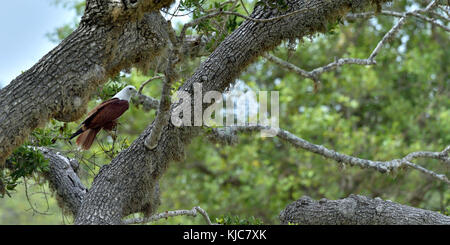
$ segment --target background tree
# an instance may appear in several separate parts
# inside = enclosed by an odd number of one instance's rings
[[[105,16],[85,13],[80,25],[67,24],[50,35],[54,40],[64,40],[60,45],[64,51],[52,51],[46,64],[45,59],[0,91],[4,115],[26,103],[27,88],[39,88],[40,84],[55,84],[58,80],[51,68],[57,59],[69,65],[74,56],[64,50],[89,34],[88,27],[99,26],[97,36],[106,35],[105,43],[90,41],[96,51],[92,64],[83,64],[65,79],[62,107],[46,105],[37,112],[64,121],[73,121],[82,117],[84,109],[74,109],[72,90],[83,102],[93,95],[89,108],[129,84],[139,87],[152,77],[160,77],[142,88],[142,93],[121,121],[118,138],[114,139],[103,133],[90,152],[78,152],[64,139],[78,124],[49,120],[45,129],[36,129],[26,138],[26,131],[36,128],[32,116],[14,123],[19,133],[14,142],[6,142],[8,117],[0,117],[0,138],[5,153],[29,139],[9,157],[2,172],[1,180],[4,194],[17,195],[11,192],[19,181],[44,185],[49,178],[60,205],[67,213],[78,217],[77,223],[118,223],[124,218],[129,221],[147,221],[124,216],[139,213],[154,214],[160,201],[160,211],[188,208],[199,205],[211,215],[213,222],[234,223],[279,223],[278,214],[288,204],[304,195],[314,198],[338,199],[357,194],[378,197],[429,210],[448,212],[450,196],[447,177],[448,167],[450,120],[448,66],[448,4],[437,1],[395,1],[387,5],[380,1],[277,1],[273,3],[245,1],[182,1],[160,11],[166,19],[171,19],[176,33],[165,26],[157,13],[140,18],[141,14],[161,7],[149,1],[138,1],[137,5],[116,6],[118,13],[91,4],[87,9],[101,8]],[[219,129],[162,127],[161,140],[155,150],[147,150],[143,142],[159,123],[148,126],[155,118],[154,108],[165,115],[165,111],[154,98],[160,98],[164,88],[190,89],[193,82],[203,82],[209,90],[280,90],[280,126],[286,133],[272,139],[243,134],[259,128],[234,128],[233,140],[239,137],[239,143],[227,145],[215,134]],[[55,181],[54,175],[58,160],[52,151],[80,162],[71,161],[82,181],[77,188],[63,188],[64,178]],[[312,145],[299,145],[299,138],[322,145],[338,152],[363,159],[386,160],[404,158],[401,167],[380,162],[345,161],[322,154]],[[115,191],[124,199],[107,208],[95,206],[98,195]],[[126,27],[132,29],[141,24],[148,27],[149,33],[141,32],[147,38],[132,47],[126,46],[130,41],[143,40],[128,34]],[[204,223],[202,219],[177,217],[161,223]],[[105,213],[89,221],[89,209],[104,209]],[[67,7],[74,7],[79,15],[83,15],[84,1]],[[206,73],[208,65],[221,67],[215,73]],[[134,176],[145,184],[128,182],[125,177]],[[79,201],[87,188],[92,188],[86,201]],[[411,155],[407,154],[426,150],[437,153]],[[42,77],[47,83],[27,82]],[[78,213],[79,205],[84,205],[85,216]],[[249,48],[232,45],[250,42]],[[159,180],[161,200],[155,192]],[[417,166],[411,162],[418,155],[426,160],[416,160]],[[349,165],[366,166],[372,164],[367,170]],[[31,202],[33,212],[45,212],[35,207]],[[135,169],[146,170],[146,174],[137,174]],[[44,95],[52,94],[51,90],[42,90]],[[119,184],[126,190],[127,194],[120,192]],[[192,16],[192,21],[183,16],[188,13]]]

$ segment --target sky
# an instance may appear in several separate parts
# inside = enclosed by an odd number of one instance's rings
[[[51,32],[63,24],[71,22],[75,16],[74,12],[52,4],[53,0],[16,0],[14,1],[2,1],[2,10],[0,16],[0,87],[4,86],[24,71],[28,69],[47,53],[57,45],[49,40],[45,35]]]

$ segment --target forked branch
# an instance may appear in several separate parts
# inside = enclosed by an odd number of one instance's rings
[[[423,20],[441,28],[446,31],[450,31],[450,28],[440,23],[434,18],[430,18],[422,14],[433,13],[431,10],[439,5],[437,1],[433,1],[423,9],[414,10],[403,13],[383,10],[380,14],[392,16],[400,17],[396,24],[390,29],[378,43],[370,55],[367,59],[347,58],[340,58],[329,64],[315,69],[311,71],[307,71],[295,65],[270,54],[265,54],[264,57],[283,68],[294,72],[303,77],[308,78],[316,82],[320,82],[320,76],[321,74],[338,68],[343,65],[351,64],[362,65],[375,65],[376,63],[375,59],[385,45],[396,35],[406,22],[408,16],[412,16]],[[364,13],[348,14],[346,19],[366,18],[374,15],[376,12],[368,12]]]
[[[237,133],[250,133],[259,132],[264,130],[274,132],[277,137],[285,141],[290,143],[294,146],[322,156],[326,158],[334,160],[339,163],[348,164],[352,166],[358,166],[362,168],[369,168],[374,169],[382,173],[388,173],[403,167],[408,167],[413,168],[436,179],[444,182],[450,185],[450,182],[446,175],[442,174],[438,174],[419,165],[412,163],[411,161],[418,158],[435,159],[439,160],[445,163],[449,164],[450,160],[450,146],[447,146],[442,152],[429,152],[423,151],[411,153],[404,157],[399,159],[395,159],[388,161],[379,161],[369,160],[343,154],[327,148],[321,145],[316,145],[296,136],[288,131],[267,126],[257,125],[251,125],[247,126],[234,126],[223,128],[215,129],[212,131],[217,131],[215,135],[222,135],[221,139],[225,139],[224,134],[234,138]]]

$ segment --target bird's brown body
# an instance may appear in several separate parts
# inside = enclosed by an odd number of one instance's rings
[[[76,144],[84,150],[88,150],[91,146],[98,132],[102,129],[110,131],[110,130],[114,129],[117,124],[117,119],[129,108],[129,104],[127,100],[122,100],[118,98],[113,98],[108,100],[101,103],[88,113],[87,118],[82,122],[78,131],[73,134],[70,138],[71,139],[77,136]]]

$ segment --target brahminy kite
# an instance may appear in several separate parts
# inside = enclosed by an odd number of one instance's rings
[[[101,103],[88,113],[87,118],[80,124],[80,128],[71,136],[69,140],[70,140],[77,136],[76,144],[84,150],[88,150],[91,146],[98,132],[102,129],[109,131],[115,128],[117,124],[117,120],[129,107],[129,102],[132,96],[134,96],[137,92],[135,86],[126,86],[112,98]]]

